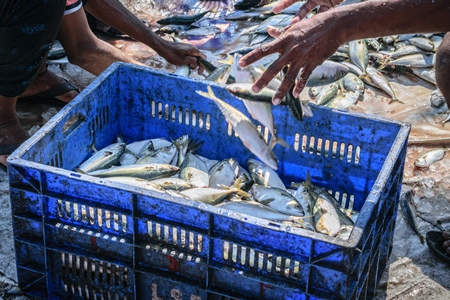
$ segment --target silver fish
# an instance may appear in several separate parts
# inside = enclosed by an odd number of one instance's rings
[[[313,211],[312,208],[313,206],[312,201],[313,203],[312,195],[308,190],[306,182],[302,182],[293,194],[293,195],[296,200],[301,206],[302,207],[304,212],[304,216],[303,221],[310,223],[313,227],[314,225]]]
[[[124,152],[120,158],[119,163],[120,161],[120,165],[131,165],[135,163],[139,158],[139,157],[132,152],[128,150],[127,151],[126,147]]]
[[[360,92],[361,96],[364,92],[364,83],[359,77],[354,74],[350,72],[342,79],[342,83],[345,89],[349,91],[356,91]]]
[[[286,189],[285,185],[277,173],[273,169],[269,167],[264,163],[255,159],[249,158],[247,162],[248,169],[252,178],[255,183],[263,186],[279,188],[280,189]]]
[[[120,158],[125,150],[126,144],[124,143],[114,143],[97,151],[88,159],[79,166],[76,170],[85,173],[86,173],[101,169],[110,167],[115,164],[119,162]]]
[[[136,161],[136,164],[148,164],[153,163],[170,164],[177,156],[177,151],[178,151],[176,146],[173,142],[170,146],[168,146],[155,150],[148,154],[142,157]]]
[[[248,194],[236,188],[223,189],[219,189],[208,187],[202,188],[195,188],[182,191],[180,193],[185,196],[193,200],[201,202],[212,205],[216,205],[223,201],[228,195],[235,194],[244,193],[244,196],[249,197]]]
[[[219,108],[229,124],[230,124],[236,132],[246,148],[255,155],[262,161],[275,170],[278,169],[278,161],[272,150],[273,145],[270,141],[268,145],[264,139],[264,138],[250,119],[238,110],[215,96],[210,86],[208,86],[208,93],[200,91],[195,91],[200,95],[214,101]]]
[[[215,164],[209,171],[209,187],[215,188],[219,188],[221,186],[232,186],[236,179],[235,171],[231,165],[228,159],[224,159]]]
[[[367,70],[367,73],[373,82],[374,82],[385,92],[391,97],[390,103],[393,102],[399,102],[403,104],[403,102],[398,99],[393,90],[389,82],[383,74],[376,69],[370,66],[368,66],[366,70]]]
[[[435,62],[435,56],[434,54],[430,54],[430,55],[418,53],[419,54],[414,54],[403,56],[399,58],[392,61],[387,62],[385,65],[381,65],[379,69],[383,69],[386,66],[402,66],[411,68],[412,67],[422,68],[426,68],[434,66]]]
[[[413,74],[420,78],[433,84],[436,85],[435,69],[433,68],[409,68],[412,70]]]
[[[327,60],[313,70],[306,84],[307,87],[322,85],[329,84],[338,80],[344,77],[349,71],[347,67],[342,64],[329,60]]]
[[[189,182],[197,186],[198,187],[208,187],[209,185],[209,176],[207,170],[206,172],[202,170],[195,167],[191,167],[187,166],[189,167],[184,167],[180,172],[178,177]]]
[[[173,74],[178,75],[184,77],[189,77],[190,73],[190,69],[189,65],[180,65],[182,66],[177,66]]]
[[[449,150],[445,149],[434,149],[436,150],[431,150],[426,152],[426,153],[421,155],[414,161],[414,165],[417,167],[422,167],[420,168],[428,167],[432,164],[443,159],[445,155],[445,153]]]
[[[285,214],[294,216],[303,217],[305,214],[301,205],[297,201],[293,195],[286,191],[287,190],[271,187],[266,187],[258,184],[254,184],[250,190],[252,195],[255,200],[262,204],[270,207],[275,210]]]
[[[117,177],[106,177],[108,180],[130,185],[145,189],[149,189],[151,190],[163,192],[164,190],[150,181],[141,178],[131,177],[119,176],[115,176]]]
[[[424,37],[420,37],[419,36],[411,38],[410,37],[409,42],[413,45],[414,45],[423,50],[429,52],[431,52],[435,50],[434,47],[434,43],[429,39]]]
[[[113,167],[106,169],[99,170],[88,172],[87,175],[104,178],[107,177],[133,177],[151,180],[164,177],[169,177],[176,174],[180,171],[179,167],[167,164],[154,163],[156,164],[145,164],[125,166],[121,166]]]
[[[349,55],[351,60],[356,66],[362,70],[362,76],[366,76],[366,70],[368,63],[368,52],[367,47],[365,41],[360,39],[361,40],[356,40],[348,42],[349,48]]]
[[[348,110],[351,106],[356,104],[360,96],[360,92],[358,91],[346,91],[340,93],[327,104],[327,106],[335,109],[344,110]]]
[[[231,70],[231,66],[229,65],[223,64],[217,68],[210,74],[204,79],[208,81],[213,81],[219,83],[224,84],[227,82],[230,75]]]
[[[400,201],[401,208],[404,215],[408,223],[413,230],[418,236],[420,240],[420,241],[423,245],[425,243],[425,239],[423,235],[419,232],[417,220],[417,215],[413,199],[413,192],[414,191],[410,190],[402,194]]]
[[[181,191],[199,187],[194,184],[183,179],[179,178],[169,177],[171,178],[161,178],[149,181],[151,182],[151,183],[164,190],[170,190]]]
[[[321,105],[326,105],[337,95],[339,88],[339,83],[335,82],[325,86],[324,87],[318,95],[316,99],[316,104]]]
[[[389,54],[389,58],[392,60],[398,59],[399,58],[403,56],[415,54],[420,54],[424,53],[424,51],[416,46],[414,45],[410,45],[399,48],[398,50],[397,50]]]

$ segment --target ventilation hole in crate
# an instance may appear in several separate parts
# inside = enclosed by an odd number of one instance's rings
[[[344,159],[345,151],[346,146],[345,143],[342,142],[340,145],[339,155],[339,159],[342,160]]]
[[[192,112],[192,126],[195,127],[197,126],[197,113],[194,109]]]
[[[353,145],[349,144],[347,150],[347,162],[351,162],[352,161],[353,149]]]
[[[184,118],[185,122],[185,125],[189,125],[190,123],[190,111],[191,110],[187,109],[185,111],[185,120]]]
[[[151,115],[152,117],[156,117],[156,103],[153,99],[151,102]]]
[[[163,115],[163,104],[160,102],[158,102],[157,105],[157,115],[158,119],[162,119]]]
[[[266,127],[264,127],[264,132],[263,136],[265,141],[266,141],[267,144],[269,140],[269,129]]]
[[[301,143],[301,150],[302,152],[306,152],[307,146],[307,139],[308,139],[306,135],[303,135]]]
[[[203,128],[204,126],[203,114],[204,113],[200,112],[198,114],[198,126],[199,128]]]
[[[211,126],[210,119],[210,114],[206,114],[206,119],[205,128],[208,132],[210,129],[210,124]]]
[[[328,157],[330,152],[330,148],[331,142],[329,140],[325,140],[324,152],[324,156],[327,157]]]
[[[167,225],[165,225],[150,221],[147,221],[147,232],[150,238],[155,240],[162,241],[166,242],[166,243],[175,245],[192,250],[200,252],[203,250],[203,235],[193,232],[188,231]]]
[[[294,150],[297,151],[299,150],[299,144],[300,136],[297,132],[294,136]]]
[[[341,203],[341,207],[345,208],[347,203],[347,193],[342,193],[342,198],[340,202]]]
[[[165,104],[164,107],[164,118],[165,120],[169,120],[170,113],[169,109],[169,105],[167,104]]]
[[[332,144],[332,158],[336,158],[337,156],[338,146],[338,142],[336,141],[335,140]]]
[[[348,208],[349,210],[353,210],[354,202],[354,195],[350,195],[349,199]]]
[[[176,121],[176,111],[177,109],[175,105],[172,105],[171,112],[171,121],[174,122]]]
[[[183,109],[180,105],[178,108],[178,123],[181,124],[182,124],[183,120]]]
[[[361,149],[360,146],[356,146],[355,149],[355,153],[354,160],[355,164],[358,164],[360,160],[360,153]]]
[[[316,153],[317,155],[321,155],[323,145],[323,141],[322,138],[318,138],[317,141],[316,149]]]
[[[74,211],[74,215],[73,216],[76,221],[80,221],[79,206],[79,204],[78,203],[74,203],[73,206]]]
[[[314,153],[315,145],[315,137],[311,136],[313,137],[310,137],[309,144],[309,153],[312,154]]]
[[[334,197],[339,203],[341,201],[340,194],[339,190],[338,192],[337,190],[334,195]],[[331,193],[330,193],[331,195],[333,194]]]

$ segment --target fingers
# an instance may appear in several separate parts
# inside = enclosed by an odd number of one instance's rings
[[[295,82],[298,71],[295,67],[290,67],[287,72],[284,76],[283,80],[278,89],[271,102],[275,105],[279,105],[290,89],[291,87]]]
[[[331,7],[324,6],[320,6],[319,11],[318,9],[318,13],[321,13],[329,10]]]
[[[245,67],[257,61],[265,56],[266,56],[275,52],[277,52],[276,50],[278,46],[278,42],[279,41],[275,40],[271,42],[263,45],[262,45],[249,53],[243,56],[239,61],[239,66],[241,67]]]
[[[306,15],[318,5],[317,2],[317,1],[312,0],[308,0],[305,5],[302,6],[293,19],[293,21],[296,19],[297,19],[296,23],[297,22],[304,18],[305,18]],[[292,22],[291,22],[292,25],[294,23]]]
[[[306,85],[307,81],[310,76],[313,69],[309,65],[303,67],[300,75],[293,91],[293,96],[297,98],[303,90]]]
[[[290,28],[290,25],[286,26],[287,27],[280,28],[274,27],[269,25],[268,27],[267,25],[267,31],[269,35],[275,38],[277,38],[281,35],[287,30]]]
[[[297,2],[299,0],[281,0],[272,8],[273,13],[277,14],[279,13],[290,6]]]
[[[269,83],[281,70],[284,66],[284,63],[278,59],[277,58],[267,69],[255,82],[252,87],[253,92],[257,93]]]

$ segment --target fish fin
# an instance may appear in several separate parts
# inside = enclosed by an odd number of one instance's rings
[[[301,104],[303,113],[303,116],[309,117],[313,117],[313,113],[309,105],[308,106],[309,101],[308,100],[302,101],[304,100],[299,100]]]
[[[270,199],[267,199],[259,201],[258,202],[264,205],[267,205],[276,199],[272,198],[268,198]]]
[[[396,98],[392,98],[391,100],[390,98],[389,104],[393,103],[394,102],[398,102],[402,104],[406,104],[405,103]]]
[[[273,135],[270,142],[272,142],[273,143],[272,148],[277,144],[279,144],[286,148],[289,148],[289,144],[283,139],[277,135]]]
[[[216,61],[219,63],[225,64],[228,65],[233,65],[234,61],[234,59],[232,55],[227,54],[227,55],[226,59]]]
[[[87,174],[87,173],[78,168],[74,168],[75,171],[82,174]]]

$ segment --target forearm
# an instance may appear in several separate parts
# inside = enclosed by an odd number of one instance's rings
[[[164,48],[165,41],[154,33],[140,20],[117,0],[89,0],[84,9],[103,22],[123,32],[136,40],[145,44],[153,49],[157,52],[160,53]]]
[[[337,28],[340,30],[339,35],[342,43],[357,39],[409,33],[422,33],[445,32],[450,31],[450,0],[371,0],[365,2],[337,7],[327,12],[323,13],[326,20],[325,22],[329,21],[331,28]]]

